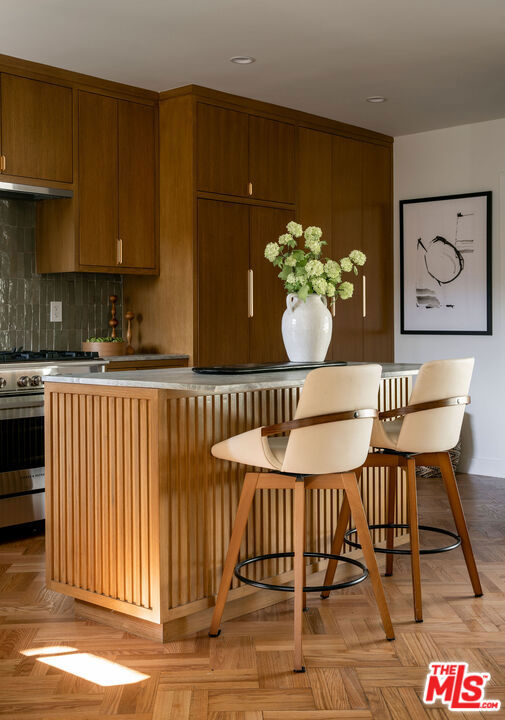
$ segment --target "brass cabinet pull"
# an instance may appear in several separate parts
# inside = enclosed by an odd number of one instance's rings
[[[254,279],[253,270],[249,268],[248,273],[248,318],[252,318],[254,314]]]
[[[252,196],[253,192],[253,187],[252,182],[249,182],[248,185],[248,192],[249,196]]]
[[[2,154],[0,157],[0,171],[5,171],[6,169],[6,156]]]
[[[366,276],[364,275],[362,276],[363,298],[363,303],[362,314],[363,318],[366,318],[367,312],[366,290]]]
[[[117,241],[117,264],[120,265],[123,263],[123,242],[121,238],[120,237]]]

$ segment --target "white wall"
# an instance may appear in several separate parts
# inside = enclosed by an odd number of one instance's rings
[[[471,390],[472,404],[468,410],[463,433],[463,456],[461,469],[479,474],[505,477],[505,220],[505,118],[498,120],[399,137],[395,139],[394,150],[395,194],[395,358],[398,362],[423,362],[431,359],[472,356],[477,359]],[[454,336],[404,335],[400,334],[399,261],[399,201],[404,199],[479,191],[492,190],[493,196],[493,336]]]

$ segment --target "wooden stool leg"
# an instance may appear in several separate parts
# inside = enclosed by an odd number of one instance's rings
[[[462,549],[475,596],[480,597],[483,593],[466,523],[460,496],[449,453],[439,453],[439,465],[454,519],[458,534],[461,538]]]
[[[256,489],[258,478],[258,474],[254,473],[246,473],[231,537],[227,553],[220,585],[211,623],[209,635],[216,637],[220,632],[219,628],[228,593],[232,579],[248,517]]]
[[[395,521],[396,493],[397,487],[397,468],[391,465],[388,469],[388,481],[387,486],[388,490],[387,511],[387,523],[392,525]],[[394,554],[386,554],[386,567],[385,576],[392,576],[393,572],[393,564]],[[386,549],[394,549],[394,529],[387,529],[386,534]]]
[[[359,541],[361,545],[366,565],[368,569],[376,601],[382,620],[387,639],[394,640],[394,632],[380,575],[378,568],[368,525],[357,483],[356,476],[352,473],[345,473],[343,477],[344,489],[346,493],[351,511],[356,527]]]
[[[348,527],[350,516],[350,509],[347,495],[344,491],[342,506],[338,517],[337,526],[333,540],[330,553],[334,555],[339,555],[342,549],[345,533]],[[334,559],[329,559],[327,568],[323,584],[328,585],[332,584],[337,567],[338,561]],[[328,598],[330,591],[322,591],[320,597],[324,599]]]
[[[305,548],[307,539],[306,528],[306,512],[304,507],[304,519],[303,534],[304,550]],[[303,587],[306,587],[307,583],[306,578],[307,565],[304,557],[303,574]],[[303,611],[308,611],[307,600],[307,593],[303,591]]]
[[[304,568],[305,564],[304,551],[305,485],[304,479],[296,479],[294,493],[294,607],[294,668],[295,672],[306,672],[303,663],[302,636],[303,614],[303,598]]]
[[[414,614],[416,622],[423,622],[422,607],[422,596],[421,585],[419,543],[419,530],[416,482],[416,467],[414,458],[406,458],[407,478],[408,500],[408,518],[410,535],[411,557],[411,566],[414,606]]]

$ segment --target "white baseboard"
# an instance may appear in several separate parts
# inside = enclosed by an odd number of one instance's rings
[[[470,459],[468,463],[462,463],[459,469],[460,472],[464,472],[472,474],[495,477],[505,478],[505,461],[501,458],[481,458],[475,457]]]

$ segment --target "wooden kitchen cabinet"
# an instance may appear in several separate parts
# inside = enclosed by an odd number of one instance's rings
[[[351,300],[337,302],[333,336],[327,359],[392,361],[393,339],[392,287],[388,275],[392,245],[391,225],[386,222],[392,211],[391,174],[392,137],[288,109],[192,85],[160,94],[160,278],[125,277],[124,291],[130,305],[144,317],[134,330],[134,345],[142,352],[171,352],[174,348],[188,354],[190,365],[203,365],[242,362],[266,362],[286,359],[281,333],[281,320],[287,297],[275,268],[263,257],[266,243],[276,240],[290,220],[321,226],[327,244],[322,255],[339,259],[355,248],[363,250],[370,258],[364,269],[368,285],[366,318],[363,313],[362,272],[355,280],[355,295]],[[253,297],[248,299],[247,271],[252,270]],[[167,312],[152,312],[157,307],[167,308]]]
[[[291,216],[290,211],[275,208],[251,206],[237,203],[200,199],[198,205],[198,356],[200,365],[228,363],[262,362],[287,360],[281,333],[281,320],[286,304],[286,294],[278,277],[278,271],[263,257],[266,242],[282,233]]]
[[[247,114],[202,103],[198,103],[197,112],[197,188],[201,191],[239,196],[246,196],[248,192],[248,118]]]
[[[126,101],[118,101],[118,123],[119,201],[119,236],[122,246],[122,267],[137,269],[154,269],[156,264],[156,170],[155,112],[154,107]]]
[[[155,268],[155,160],[154,111],[152,107],[82,91],[79,95],[79,257],[81,265],[104,267],[117,272],[125,268],[138,270]]]
[[[86,266],[116,267],[119,259],[117,244],[119,238],[118,227],[118,113],[116,100],[105,96],[92,93],[82,92],[79,96],[79,264]]]
[[[391,148],[388,146],[300,127],[298,134],[298,216],[303,225],[319,225],[328,244],[322,254],[338,261],[354,249],[361,249],[367,256],[367,262],[357,276],[344,274],[342,280],[350,280],[354,285],[353,297],[344,301],[336,301],[332,339],[327,358],[333,360],[358,361],[393,361],[393,316],[391,211],[392,205],[391,176]],[[310,172],[313,167],[319,168],[317,173]]]
[[[275,208],[250,206],[249,266],[253,272],[251,279],[253,292],[252,299],[252,316],[249,320],[250,333],[249,340],[249,362],[275,362],[288,360],[282,339],[281,324],[283,314],[286,307],[286,292],[281,281],[278,277],[279,270],[264,258],[265,245],[283,233],[287,224],[292,218],[292,211]]]
[[[296,179],[295,172],[295,127],[290,124],[252,115],[249,118],[249,180],[251,184],[251,196],[256,199],[287,203],[294,203]]]
[[[77,104],[78,112],[77,154],[78,164],[77,186],[72,200],[47,200],[37,205],[37,272],[42,273],[78,271],[113,273],[156,274],[158,261],[157,244],[158,225],[157,218],[157,120],[154,106],[120,99],[93,92],[79,91]]]
[[[241,204],[200,199],[198,205],[198,355],[201,366],[223,363],[248,363],[249,349],[248,294],[247,290],[249,261],[249,207]]]
[[[295,127],[291,124],[198,102],[196,122],[197,126],[197,188],[202,192],[231,195],[281,203],[295,203]]]
[[[1,72],[0,81],[1,113],[1,138],[2,174],[34,181],[48,181],[64,183],[73,183],[73,92],[71,87],[35,80]]]

